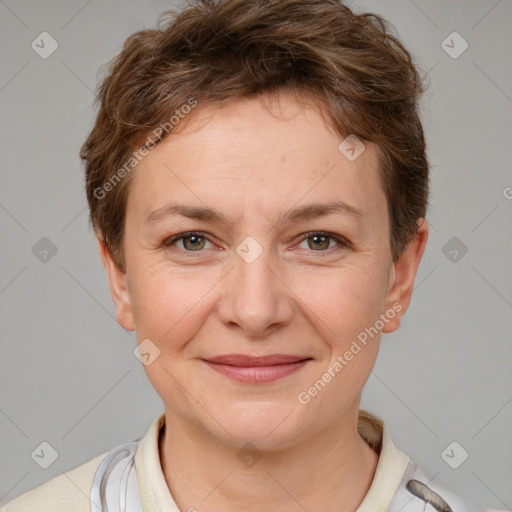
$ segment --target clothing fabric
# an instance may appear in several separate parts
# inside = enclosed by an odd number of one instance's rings
[[[167,485],[160,463],[159,448],[159,436],[166,417],[162,414],[154,420],[146,433],[141,439],[124,444],[94,458],[79,467],[52,479],[38,487],[21,495],[1,508],[0,512],[80,512],[180,512]],[[394,445],[388,428],[379,417],[361,409],[358,420],[358,430],[361,436],[379,455],[376,471],[369,490],[356,512],[479,512],[467,508],[460,499],[438,485],[429,482],[422,470],[403,452]]]

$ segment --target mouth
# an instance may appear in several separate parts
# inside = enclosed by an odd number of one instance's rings
[[[280,354],[258,357],[254,357],[241,354],[232,354],[228,355],[208,358],[203,360],[210,368],[223,375],[239,382],[254,383],[258,383],[271,382],[283,378],[296,372],[302,369],[313,358],[309,357]]]

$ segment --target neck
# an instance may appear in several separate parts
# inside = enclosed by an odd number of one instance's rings
[[[311,512],[318,511],[354,512],[363,500],[371,484],[379,457],[357,433],[357,406],[350,415],[346,414],[333,424],[299,443],[285,449],[262,453],[258,462],[250,467],[244,467],[237,457],[240,447],[234,448],[192,425],[184,419],[167,410],[165,414],[165,427],[159,442],[160,457],[163,473],[174,500],[181,510],[193,512],[277,510],[295,512],[301,508]]]

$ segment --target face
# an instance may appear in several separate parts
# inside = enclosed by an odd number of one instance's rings
[[[280,109],[270,111],[257,99],[245,99],[216,110],[204,108],[190,115],[185,129],[171,136],[151,150],[134,171],[126,210],[125,245],[126,274],[116,268],[105,248],[100,244],[120,322],[125,329],[135,330],[150,363],[144,367],[150,381],[166,405],[166,414],[234,445],[250,440],[261,447],[284,447],[357,414],[360,394],[377,358],[381,332],[395,331],[408,305],[414,278],[426,241],[426,224],[420,224],[419,234],[397,262],[393,264],[389,243],[389,223],[386,198],[378,178],[377,148],[371,144],[352,162],[338,148],[343,139],[328,128],[318,110],[301,106],[290,96],[281,96]],[[296,357],[300,362],[246,369],[230,364],[207,363],[214,358],[233,354],[261,357],[277,354]]]

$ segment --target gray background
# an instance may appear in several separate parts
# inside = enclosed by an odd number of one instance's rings
[[[161,11],[174,6],[171,1],[99,0],[48,1],[6,0],[0,2],[1,50],[0,102],[1,106],[2,167],[0,200],[1,250],[0,298],[2,334],[0,427],[1,431],[0,504],[120,443],[140,437],[163,406],[133,354],[135,336],[119,327],[93,235],[88,229],[86,202],[78,151],[94,121],[93,96],[100,66],[116,54],[130,32],[153,25]],[[423,72],[429,72],[430,88],[423,101],[423,116],[432,164],[432,200],[428,218],[431,227],[429,244],[419,270],[413,302],[398,333],[384,336],[380,358],[364,392],[362,406],[382,416],[390,427],[395,443],[419,462],[434,481],[447,483],[454,491],[498,509],[512,508],[512,460],[511,283],[512,225],[511,124],[512,104],[511,43],[512,1],[397,0],[354,2],[355,9],[379,12],[393,23]],[[42,59],[30,46],[42,31],[48,31],[60,46],[48,59]],[[30,455],[44,440],[54,447],[59,456],[48,469],[42,469]],[[470,44],[459,58],[450,57],[440,44],[455,30]],[[440,455],[453,440],[460,444],[449,454],[452,465],[461,460],[464,448],[470,457],[455,470]],[[39,240],[47,236],[58,250],[44,259]],[[452,52],[462,47],[454,40]]]

